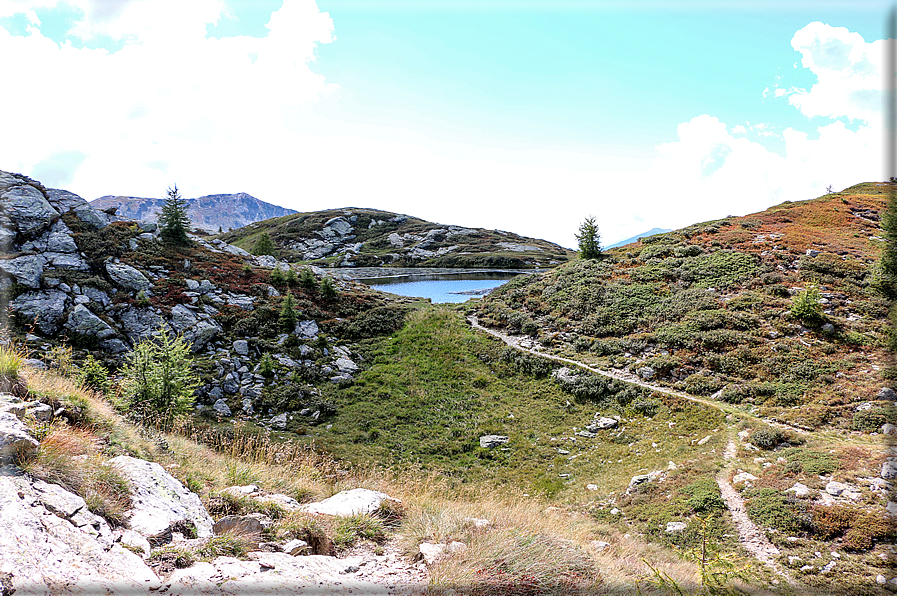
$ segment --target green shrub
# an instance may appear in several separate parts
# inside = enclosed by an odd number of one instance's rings
[[[750,492],[747,511],[750,518],[763,528],[770,527],[786,533],[793,534],[805,529],[809,526],[810,519],[803,504],[791,497],[787,497],[775,489],[767,488],[763,488]]]
[[[108,369],[99,361],[95,359],[93,355],[88,355],[80,369],[78,379],[83,386],[107,396],[111,386],[111,382]]]
[[[824,320],[823,309],[819,302],[821,296],[817,286],[813,285],[800,292],[794,299],[790,308],[791,316],[805,324],[814,325],[820,324]]]
[[[189,412],[194,402],[194,391],[199,385],[198,377],[192,368],[192,359],[189,346],[181,335],[172,337],[164,323],[151,337],[142,341],[126,356],[125,363],[121,370],[123,377],[122,385],[124,405],[131,414],[140,419],[166,423]]]
[[[874,408],[869,410],[854,412],[852,423],[852,429],[856,431],[867,432],[878,432],[884,424],[888,422],[887,410],[880,408]]]
[[[259,374],[266,378],[272,378],[275,372],[276,364],[270,353],[266,352],[262,357],[259,364]]]
[[[708,374],[702,373],[695,373],[685,379],[685,384],[686,392],[695,395],[710,395],[722,389],[725,383],[718,378]]]
[[[298,318],[298,315],[296,311],[293,297],[291,293],[287,292],[283,298],[279,317],[278,321],[280,326],[291,331]]]
[[[765,428],[754,431],[749,438],[749,442],[755,446],[767,450],[772,449],[785,440],[785,437],[781,430],[777,428]]]
[[[308,292],[314,292],[318,290],[318,281],[310,269],[305,268],[300,275],[299,280],[299,285]]]
[[[721,510],[726,509],[725,503],[722,499],[719,487],[713,478],[702,478],[679,490],[683,493],[691,496],[685,503],[692,508],[696,513],[708,513]]]

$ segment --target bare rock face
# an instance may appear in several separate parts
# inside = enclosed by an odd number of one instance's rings
[[[134,291],[147,290],[153,285],[145,276],[132,266],[122,263],[106,263],[106,269],[108,274],[118,284]]]
[[[92,337],[99,339],[108,339],[116,334],[115,330],[109,325],[93,313],[84,304],[78,304],[71,313],[65,326],[68,330],[80,335]]]
[[[0,476],[0,572],[12,593],[34,595],[81,594],[148,594],[162,585],[158,578],[140,557],[115,542],[106,522],[88,511],[82,499],[56,485],[30,481],[26,476]]]
[[[52,335],[59,331],[61,321],[66,307],[70,299],[68,295],[58,290],[47,290],[45,291],[31,291],[16,297],[9,305],[12,311],[25,321],[30,322],[35,322],[40,331],[46,335]]]
[[[119,456],[107,462],[127,479],[132,489],[132,508],[129,512],[131,528],[145,536],[156,536],[167,532],[172,526],[192,523],[199,538],[211,536],[213,523],[198,496],[187,489],[176,479],[169,474],[158,464],[127,456]]]
[[[54,218],[58,217],[59,213],[47,200],[39,188],[31,180],[4,172],[0,172],[0,211],[12,221],[17,232],[23,235],[28,236],[39,233],[50,226]]]

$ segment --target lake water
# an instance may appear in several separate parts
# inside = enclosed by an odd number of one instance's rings
[[[520,274],[519,272],[499,271],[488,271],[472,272],[468,270],[463,272],[418,272],[376,277],[359,276],[354,278],[375,289],[403,296],[429,298],[434,303],[462,303],[472,298],[482,296]]]

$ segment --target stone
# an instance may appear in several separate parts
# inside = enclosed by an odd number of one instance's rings
[[[83,304],[77,304],[73,310],[64,326],[70,331],[79,335],[101,340],[110,338],[116,334],[116,331],[108,324],[92,312]]]
[[[351,360],[345,357],[340,357],[335,361],[335,365],[342,373],[346,373],[348,374],[356,372],[359,368],[358,365]]]
[[[712,437],[709,435],[697,441],[698,446],[699,445],[704,445],[709,442],[709,441]]]
[[[74,213],[78,219],[96,229],[104,228],[109,222],[106,216],[93,208],[86,200],[79,196],[68,191],[56,189],[47,189],[47,197],[48,201],[59,213],[63,214],[69,212]]]
[[[687,524],[684,522],[669,522],[666,524],[665,533],[676,533],[684,531],[687,527]]]
[[[649,366],[638,368],[637,372],[640,377],[645,380],[649,380],[654,378],[656,373],[655,369]]]
[[[485,448],[492,449],[501,445],[509,442],[509,437],[505,436],[497,435],[485,435],[480,437],[479,438],[479,443],[481,448]]]
[[[27,428],[16,415],[5,411],[0,413],[0,464],[6,464],[13,463],[17,456],[21,456],[27,459],[33,456],[37,451],[39,444],[29,433]]]
[[[586,487],[587,490],[592,491],[597,491],[599,487],[595,484],[587,484]]]
[[[195,325],[186,330],[184,334],[184,338],[191,343],[191,351],[196,352],[201,350],[215,337],[224,330],[214,321],[209,319],[201,320]]]
[[[161,317],[149,308],[129,307],[118,315],[115,319],[118,321],[130,340],[135,343],[153,335],[162,322]]]
[[[221,518],[214,524],[212,530],[215,535],[227,533],[248,534],[260,534],[274,523],[271,518],[261,513],[255,513],[241,516],[233,515],[229,515]]]
[[[873,402],[864,402],[856,407],[854,411],[867,411],[873,408],[874,406]]]
[[[136,549],[141,551],[143,559],[147,559],[151,553],[151,546],[148,540],[139,533],[129,529],[121,529],[116,531],[120,534],[117,541],[121,543],[122,545],[131,549]]]
[[[247,340],[237,340],[233,342],[233,349],[238,355],[245,356],[249,355],[249,345]]]
[[[110,277],[118,284],[128,289],[135,291],[146,290],[152,287],[152,283],[141,273],[133,267],[124,263],[116,263],[110,262],[106,264],[106,270]]]
[[[278,430],[285,430],[287,425],[287,413],[282,413],[275,416],[271,418],[271,426]]]
[[[214,403],[212,407],[215,412],[223,416],[232,416],[232,412],[227,403],[222,397]]]
[[[611,544],[605,541],[592,540],[589,544],[592,548],[599,551],[603,551],[611,546]]]
[[[881,400],[897,400],[897,393],[892,388],[886,387],[882,387],[877,394],[877,398]]]
[[[129,350],[128,346],[121,339],[113,338],[115,339],[110,339],[100,342],[99,347],[103,350],[115,354],[119,354]]]
[[[16,282],[26,287],[33,288],[40,288],[44,267],[44,260],[38,255],[25,255],[9,260],[0,260],[0,270],[15,278]]]
[[[182,304],[178,304],[171,309],[171,326],[178,332],[183,332],[197,323],[197,317],[191,310]]]
[[[881,433],[885,435],[892,435],[897,434],[897,426],[890,423],[885,423],[881,428]]]
[[[603,430],[607,429],[614,428],[618,425],[618,421],[616,419],[608,417],[597,417],[590,425],[586,427],[588,431],[594,432],[598,430]]]
[[[806,497],[810,495],[810,489],[805,485],[801,483],[797,482],[790,488],[785,490],[784,492],[794,492],[795,496],[800,497]]]
[[[757,480],[756,476],[747,472],[742,471],[733,477],[733,484],[739,484],[753,482]]]
[[[320,502],[303,505],[300,510],[309,513],[330,515],[340,517],[348,516],[360,513],[367,514],[375,512],[384,500],[389,500],[400,504],[400,500],[391,497],[384,493],[367,489],[359,488],[340,492]]]
[[[59,330],[65,309],[70,299],[68,295],[58,290],[48,290],[44,291],[32,291],[21,295],[10,302],[9,307],[14,312],[24,321],[28,323],[34,322],[44,335],[55,335]]]
[[[237,486],[233,486],[225,488],[221,492],[230,494],[234,496],[242,496],[251,495],[260,491],[259,486],[254,484],[248,484],[250,485]]]
[[[314,320],[307,320],[305,321],[297,322],[294,331],[294,335],[307,339],[316,337],[320,332],[318,325]]]
[[[887,580],[883,575],[879,574],[875,577],[877,583],[880,585],[885,585],[887,582]]]
[[[51,206],[39,189],[29,185],[20,185],[5,189],[0,188],[0,211],[10,219],[21,234],[26,235],[34,235],[48,228],[54,219],[59,216],[59,212]]]
[[[263,503],[267,503],[275,505],[287,511],[297,511],[301,507],[298,501],[288,495],[278,494],[269,494],[255,497],[256,501]]]
[[[426,564],[429,566],[433,565],[442,560],[449,557],[455,553],[467,551],[467,545],[458,541],[453,541],[447,544],[439,543],[422,542],[419,546],[420,553]]]
[[[46,404],[40,403],[36,403],[26,407],[26,413],[32,416],[37,420],[41,422],[46,422],[50,420],[53,414],[53,408]]]
[[[570,383],[575,382],[578,376],[574,370],[568,367],[562,367],[557,369],[552,372],[551,377],[558,381],[562,383]]]
[[[882,467],[880,477],[885,479],[890,480],[897,478],[897,463],[891,461],[887,461],[882,464]]]
[[[806,256],[808,256],[812,258],[818,256],[820,253],[820,251],[812,249],[808,249],[806,252]]]
[[[295,539],[284,544],[282,548],[284,552],[292,556],[299,556],[308,551],[310,547],[306,541]]]
[[[821,330],[826,333],[834,333],[835,329],[834,325],[830,323],[826,323],[822,325]]]
[[[187,489],[176,479],[166,472],[159,464],[138,459],[128,456],[119,456],[108,461],[130,484],[132,495],[132,507],[128,513],[131,528],[145,536],[154,536],[167,531],[178,522],[188,522],[194,525],[197,537],[211,537],[213,522],[198,496]]]

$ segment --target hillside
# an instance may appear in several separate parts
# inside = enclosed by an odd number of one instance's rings
[[[453,308],[382,294],[360,284],[330,278],[324,269],[249,253],[219,238],[180,248],[163,243],[152,224],[109,220],[80,198],[19,175],[0,173],[0,220],[8,252],[0,262],[10,315],[4,330],[31,357],[20,365],[28,385],[0,378],[3,387],[22,396],[0,404],[0,429],[27,447],[28,457],[0,453],[21,467],[0,484],[0,546],[1,587],[38,567],[50,579],[58,577],[10,537],[28,535],[62,552],[34,523],[21,530],[11,522],[69,503],[55,529],[65,528],[104,578],[124,570],[172,593],[201,587],[211,594],[250,593],[256,580],[281,576],[285,592],[304,582],[389,580],[438,593],[511,593],[523,584],[527,593],[664,594],[739,587],[742,593],[886,594],[892,572],[895,465],[881,447],[881,433],[893,415],[880,341],[884,306],[869,289],[882,187],[866,184],[814,201],[781,205],[759,215],[701,224],[617,249],[599,262],[574,261],[511,283],[490,298]],[[229,531],[190,538],[176,520],[143,551],[143,542],[125,531],[138,503],[104,462],[124,455],[154,461],[198,499],[210,521],[264,514],[261,532],[235,542]],[[188,342],[199,381],[192,412],[164,433],[122,401],[121,364],[164,323]],[[346,522],[296,509],[357,486],[376,489],[403,502]],[[787,313],[810,271],[818,276],[828,312],[799,326]],[[56,375],[78,377],[94,366],[89,355],[109,369],[108,384],[91,394]],[[121,551],[140,550],[153,576]],[[16,359],[0,350],[2,376]],[[290,539],[302,539],[310,549],[286,547]],[[446,554],[417,563],[426,550]],[[4,551],[23,557],[7,564]],[[682,364],[665,370],[665,358]]]
[[[268,233],[276,245],[280,257],[292,262],[306,262],[322,266],[405,266],[483,268],[521,268],[550,267],[565,262],[575,254],[559,245],[502,231],[437,224],[409,216],[371,209],[346,208],[296,214],[258,223],[220,236],[225,241],[251,252],[261,234]]]
[[[186,199],[191,223],[194,228],[212,233],[222,230],[237,229],[252,223],[271,218],[280,217],[295,213],[295,211],[262,201],[246,193],[208,195],[196,198]],[[90,201],[90,205],[98,211],[115,208],[117,216],[122,219],[135,221],[156,222],[164,202],[163,198],[147,198],[108,195]]]

